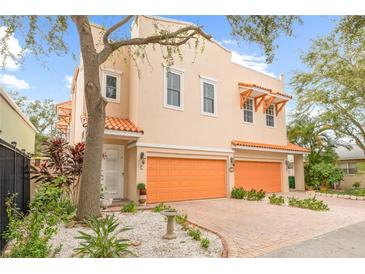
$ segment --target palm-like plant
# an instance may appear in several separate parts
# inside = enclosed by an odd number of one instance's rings
[[[64,139],[56,138],[49,141],[44,142],[43,147],[43,155],[48,158],[41,163],[39,167],[31,166],[32,178],[35,183],[49,182],[54,181],[57,177],[61,176],[64,178],[62,187],[74,202],[76,202],[77,196],[77,192],[81,174],[84,155],[85,143],[78,143],[73,146],[68,145]]]
[[[346,146],[337,138],[331,133],[331,129],[325,124],[323,124],[318,120],[314,118],[300,116],[291,123],[288,127],[288,135],[289,141],[296,144],[311,150],[307,157],[307,162],[309,165],[318,163],[324,160],[334,163],[338,159],[334,149],[339,146]]]
[[[98,258],[115,258],[124,257],[128,255],[132,255],[135,256],[135,254],[128,249],[130,245],[130,241],[127,239],[121,239],[117,238],[118,234],[131,229],[130,227],[125,227],[117,231],[118,223],[114,216],[115,215],[107,215],[106,217],[100,218],[95,217],[91,218],[87,221],[88,226],[93,230],[93,234],[89,234],[81,231],[79,231],[80,235],[76,239],[83,240],[78,248],[74,249],[77,255],[81,257]]]

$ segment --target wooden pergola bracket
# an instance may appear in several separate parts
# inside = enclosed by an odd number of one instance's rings
[[[257,112],[257,111],[262,103],[263,103],[267,95],[268,94],[264,94],[262,95],[261,95],[257,97],[255,97],[255,112]]]
[[[275,104],[276,116],[278,116],[278,115],[284,107],[288,101],[283,101]]]
[[[244,105],[248,99],[251,95],[253,91],[254,90],[250,89],[245,91],[240,92],[240,108],[242,109]]]
[[[263,108],[263,113],[267,112],[266,111],[270,106],[275,98],[275,97],[270,96],[268,100],[264,101]]]

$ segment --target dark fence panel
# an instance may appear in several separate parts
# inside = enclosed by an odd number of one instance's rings
[[[3,234],[7,227],[8,221],[6,211],[5,202],[6,198],[13,194],[17,193],[16,205],[21,211],[25,213],[30,199],[30,159],[24,152],[20,151],[10,144],[1,139],[0,140],[0,251],[4,247],[5,241]]]

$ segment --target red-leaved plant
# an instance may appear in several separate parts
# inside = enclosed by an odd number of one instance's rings
[[[68,145],[64,139],[56,138],[49,141],[44,142],[43,147],[43,153],[47,160],[42,161],[39,167],[31,166],[32,179],[36,183],[49,182],[54,181],[56,177],[63,177],[63,182],[62,187],[72,200],[76,203],[78,195],[78,188],[82,171],[82,167],[84,155],[85,143],[78,143],[73,146]]]

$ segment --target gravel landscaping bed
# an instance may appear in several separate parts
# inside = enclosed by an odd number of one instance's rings
[[[180,225],[175,223],[175,233],[178,238],[171,240],[166,240],[162,238],[166,231],[166,218],[159,213],[155,213],[150,211],[139,211],[135,214],[114,212],[119,221],[119,227],[130,226],[134,229],[119,234],[119,238],[125,238],[130,239],[133,245],[129,249],[139,257],[148,258],[157,257],[161,258],[206,257],[220,257],[223,249],[222,243],[220,239],[216,234],[202,230],[202,238],[208,237],[210,244],[208,249],[203,249],[200,245],[200,241],[196,241],[187,235],[186,231],[182,230]],[[78,231],[82,231],[90,233],[90,229],[78,225],[72,228],[67,228],[60,224],[58,233],[51,239],[51,244],[56,247],[62,244],[61,252],[58,255],[58,257],[72,257],[74,252],[73,249],[78,246],[79,242],[75,237],[79,235]]]

